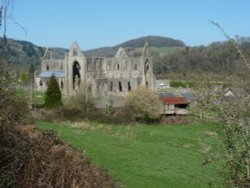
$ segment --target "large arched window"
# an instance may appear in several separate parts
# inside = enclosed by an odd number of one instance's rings
[[[144,70],[145,74],[148,72],[149,68],[149,63],[148,59],[146,59],[144,65]]]
[[[74,61],[73,66],[72,72],[73,80],[73,89],[76,89],[74,88],[79,87],[81,79],[80,70],[81,68],[79,63],[77,62],[79,61]]]

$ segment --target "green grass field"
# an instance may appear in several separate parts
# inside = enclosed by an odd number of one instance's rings
[[[49,129],[55,130],[61,138],[77,149],[85,152],[97,164],[105,167],[115,179],[119,181],[124,187],[131,188],[164,188],[168,187],[175,188],[217,187],[215,188],[223,187],[223,181],[222,176],[223,164],[223,160],[215,160],[208,165],[202,165],[203,161],[210,155],[217,156],[220,154],[222,146],[217,134],[214,132],[215,126],[201,125],[179,126],[162,126],[148,125],[126,126],[116,126],[97,124],[85,122],[79,123],[57,124],[39,121],[37,123],[42,130]]]
[[[15,94],[19,97],[23,98],[27,100],[30,100],[31,98],[31,94],[32,96],[32,103],[35,104],[44,104],[45,93],[40,91],[33,91],[33,94],[32,94],[32,91],[30,89],[26,90],[20,89],[16,89],[18,90],[14,90]]]

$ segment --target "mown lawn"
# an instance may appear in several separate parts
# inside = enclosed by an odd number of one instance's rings
[[[222,171],[223,171],[223,160],[215,160],[208,165],[203,165],[204,160],[211,155],[216,158],[222,150],[222,146],[217,134],[214,131],[215,126],[202,125],[178,126],[158,126],[148,125],[126,126],[116,126],[97,124],[85,122],[79,123],[69,123],[60,125],[58,124],[39,121],[37,123],[42,130],[49,129],[54,129],[62,139],[69,143],[78,150],[81,150],[91,157],[94,162],[108,169],[111,174],[116,180],[120,181],[123,186],[129,188],[156,188],[154,187],[164,188],[168,187],[175,188],[215,187],[223,187]]]

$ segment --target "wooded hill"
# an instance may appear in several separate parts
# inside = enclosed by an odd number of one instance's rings
[[[0,48],[0,54],[5,57],[1,59],[4,60],[8,67],[15,70],[28,70],[28,68],[31,64],[35,65],[39,65],[41,58],[43,55],[46,48],[38,46],[26,41],[22,41],[10,39],[7,39],[7,45],[4,46],[4,48]],[[64,55],[67,50],[62,48],[51,48],[52,51],[55,58],[64,58]],[[2,37],[1,39],[0,37],[0,44],[3,40]]]
[[[215,75],[226,76],[234,74],[241,74],[245,67],[244,63],[239,54],[236,48],[233,46],[232,41],[228,41],[224,42],[215,42],[207,46],[191,47],[187,47],[180,49],[178,49],[173,52],[163,56],[154,53],[154,71],[158,78],[160,77],[165,78],[171,73],[180,76],[186,77],[190,74],[206,74],[211,73]],[[242,52],[249,61],[250,59],[250,38],[239,38],[234,41],[238,44]]]
[[[40,59],[43,55],[46,48],[44,47],[38,46],[26,41],[22,41],[10,39],[7,40],[7,45],[5,49],[5,53],[6,57],[5,60],[8,65],[16,69],[22,69],[27,70],[30,64],[38,65],[40,63]],[[151,47],[183,47],[186,45],[182,41],[164,37],[152,36],[147,36],[149,37],[144,37],[127,41],[121,44],[111,47],[107,47],[90,50],[83,52],[88,56],[102,56],[107,57],[114,56],[120,46],[133,50],[135,48],[142,48],[147,41]],[[54,58],[64,58],[65,53],[68,52],[68,49],[60,48],[56,48],[50,47],[53,53]],[[0,42],[2,42],[3,38],[0,38]],[[4,49],[0,49],[1,51]]]
[[[83,52],[88,56],[97,56],[110,57],[115,55],[119,47],[125,47],[128,53],[132,55],[140,55],[142,48],[147,41],[149,43],[154,60],[154,71],[158,79],[159,78],[169,78],[169,74],[186,77],[191,74],[202,73],[211,73],[221,75],[230,75],[242,69],[242,65],[241,60],[237,51],[230,42],[216,42],[207,46],[191,47],[186,46],[182,41],[164,37],[154,36],[149,36],[147,37],[143,37],[136,39],[130,40],[112,47],[107,47],[90,50]],[[40,59],[45,51],[45,47],[37,46],[29,42],[10,39],[8,39],[7,46],[5,49],[6,55],[5,61],[9,68],[9,71],[12,72],[17,70],[22,71],[27,71],[30,64],[39,65]],[[250,38],[238,38],[236,41],[240,46],[247,58],[250,58]],[[53,56],[56,58],[64,58],[64,54],[69,50],[62,48],[50,48],[53,52]]]
[[[121,47],[127,48],[127,51],[132,52],[137,50],[135,49],[142,48],[147,41],[150,47],[161,48],[168,48],[185,47],[185,43],[183,41],[177,40],[171,38],[156,36],[146,36],[148,37],[143,37],[135,39],[130,40],[112,47],[105,47],[91,50],[85,51],[86,55],[91,56],[101,56],[110,57],[114,56],[118,49]]]

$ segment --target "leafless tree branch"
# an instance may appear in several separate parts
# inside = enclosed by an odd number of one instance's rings
[[[211,24],[218,28],[229,42],[230,42],[237,51],[242,59],[243,59],[243,61],[247,68],[250,70],[250,65],[247,59],[242,52],[239,46],[235,41],[235,40],[230,37],[225,31],[223,27],[222,28],[220,24],[215,22],[211,20],[210,22],[209,20],[210,24]]]

